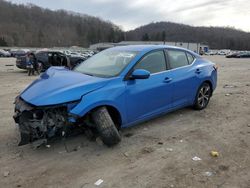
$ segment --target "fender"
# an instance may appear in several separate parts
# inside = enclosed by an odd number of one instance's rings
[[[69,111],[70,114],[80,117],[82,117],[88,113],[90,111],[100,106],[110,106],[116,109],[119,113],[121,118],[122,124],[122,125],[126,123],[126,116],[125,95],[125,86],[121,86],[123,87],[116,88],[116,89],[112,87],[108,88],[104,88],[94,91],[83,96],[81,100],[74,108]]]

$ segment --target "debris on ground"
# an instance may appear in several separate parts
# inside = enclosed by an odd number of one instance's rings
[[[52,146],[50,145],[46,145],[46,148],[50,148]]]
[[[213,173],[209,171],[205,172],[204,171],[204,176],[205,176],[209,177],[213,175]]]
[[[8,177],[10,174],[10,172],[9,171],[5,171],[3,174],[4,177]]]
[[[172,152],[174,150],[171,148],[166,148],[167,151]]]
[[[228,93],[226,94],[224,95],[226,96],[230,96],[232,94]]]
[[[219,155],[220,154],[216,151],[211,151],[210,153],[212,157],[218,157]]]
[[[232,85],[227,85],[227,84],[222,87],[224,88],[236,88],[238,86]]]
[[[229,170],[229,166],[223,165],[219,165],[218,169],[219,167],[219,170],[224,171],[228,171]]]
[[[96,139],[96,143],[100,146],[104,145],[103,144],[103,142],[100,137],[97,137]]]
[[[124,152],[123,154],[125,157],[129,157],[129,156],[128,152]]]
[[[66,153],[66,151],[64,150],[65,151],[60,151],[57,153],[62,154]]]
[[[133,136],[133,133],[127,133],[123,136],[130,138],[129,137]]]
[[[201,161],[202,159],[196,156],[191,159],[194,161]]]
[[[163,142],[158,142],[158,145],[163,145]]]
[[[183,141],[184,140],[180,140],[181,144]]]
[[[102,179],[98,179],[100,180],[97,180],[94,184],[97,186],[101,185],[104,181]]]
[[[154,149],[150,147],[146,147],[142,149],[141,152],[142,154],[151,153],[155,150]]]

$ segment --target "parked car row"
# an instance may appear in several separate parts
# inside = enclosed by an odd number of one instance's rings
[[[49,67],[54,66],[65,66],[70,68],[71,69],[95,54],[95,52],[89,52],[85,54],[78,52],[73,52],[68,50],[66,51],[44,49],[36,52],[32,52],[30,51],[21,55],[16,55],[16,66],[21,69],[26,69],[27,56],[31,53],[34,53],[37,63],[39,63],[42,67],[41,69],[44,71],[48,69]]]
[[[230,50],[226,49],[222,50],[211,50],[205,53],[205,55],[223,55],[224,56],[230,53]]]
[[[87,58],[84,57],[79,55],[79,56],[76,55],[72,56],[68,56],[63,53],[59,51],[49,50],[43,50],[35,53],[36,61],[41,64],[42,68],[43,71],[47,70],[49,67],[54,66],[65,66],[70,68],[74,68],[74,67],[87,59]],[[26,69],[26,63],[27,55],[23,55],[25,56],[21,56],[17,57],[16,62],[16,66],[21,69]]]
[[[28,49],[0,49],[0,57],[17,57],[24,56],[28,53],[32,51]]]
[[[242,51],[244,52],[241,51],[239,52],[233,52],[227,55],[226,54],[226,58],[250,58],[250,52],[245,51],[247,52]]]

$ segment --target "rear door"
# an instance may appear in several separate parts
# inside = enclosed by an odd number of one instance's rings
[[[151,73],[149,78],[147,79],[128,80],[126,84],[126,102],[127,114],[129,123],[138,120],[158,114],[165,111],[171,107],[171,101],[172,91],[171,80],[168,77],[167,67],[164,50],[154,51],[149,53],[142,58],[136,65],[132,70],[139,69],[145,69]]]
[[[183,50],[173,49],[168,49],[167,51],[168,63],[170,68],[169,75],[172,79],[173,89],[173,107],[183,106],[189,104],[193,99],[195,93],[196,93],[198,82],[199,84],[196,74],[196,70],[194,64],[195,59],[193,55]]]
[[[45,68],[49,68],[50,66],[48,58],[48,52],[44,51],[45,52],[38,52],[36,55],[37,61],[42,63]]]

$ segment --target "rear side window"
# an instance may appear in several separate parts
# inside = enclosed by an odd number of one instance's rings
[[[168,56],[170,68],[172,69],[180,67],[186,66],[190,63],[189,62],[187,58],[186,53],[184,51],[174,50],[168,50]]]
[[[42,57],[47,57],[47,53],[45,52],[39,52],[35,55],[37,56]]]
[[[166,70],[166,65],[164,52],[162,51],[156,51],[148,54],[136,65],[134,69],[144,69],[150,72],[151,74],[164,71]]]
[[[188,57],[189,64],[193,64],[192,63],[194,60],[194,56],[189,53],[185,53],[187,54],[187,59]]]

